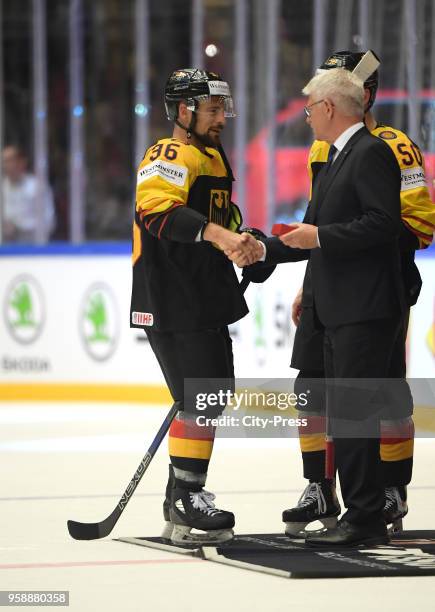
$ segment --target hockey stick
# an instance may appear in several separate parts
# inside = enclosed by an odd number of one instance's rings
[[[147,469],[151,461],[159,447],[179,409],[180,402],[176,401],[173,405],[162,424],[152,443],[136,471],[119,502],[111,514],[105,519],[98,523],[82,523],[71,520],[67,521],[68,530],[71,537],[77,540],[91,540],[103,538],[110,534],[113,529]],[[244,282],[240,283],[242,294],[246,291],[250,281],[244,278]]]
[[[113,529],[147,469],[151,461],[159,447],[179,409],[180,402],[175,402],[167,415],[147,452],[141,462],[120,500],[118,504],[110,515],[105,519],[98,523],[82,523],[68,519],[67,525],[70,536],[77,540],[91,540],[103,538],[110,534]]]

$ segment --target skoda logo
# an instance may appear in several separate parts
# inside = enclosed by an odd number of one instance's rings
[[[102,283],[96,283],[89,288],[85,295],[80,312],[80,319],[79,323],[81,336],[83,340],[86,351],[91,357],[97,361],[104,361],[110,358],[114,352],[118,341],[119,329],[119,319],[117,305],[115,297],[111,289],[106,285]]]
[[[45,322],[45,307],[42,289],[33,277],[26,275],[22,275],[15,278],[10,284],[6,292],[4,304],[4,316],[7,327],[12,336],[18,343],[25,344],[32,344],[39,336]]]

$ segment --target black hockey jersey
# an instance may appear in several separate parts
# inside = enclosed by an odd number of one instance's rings
[[[162,331],[192,331],[223,326],[239,320],[248,312],[233,265],[219,249],[207,241],[197,241],[197,237],[207,220],[228,228],[235,229],[231,200],[232,176],[230,169],[217,150],[209,148],[204,153],[195,147],[174,139],[163,139],[148,149],[138,170],[135,217],[133,231],[133,278],[130,321],[132,327],[147,327]]]

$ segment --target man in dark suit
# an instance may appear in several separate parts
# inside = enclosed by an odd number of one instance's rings
[[[364,84],[353,74],[342,69],[334,69],[314,77],[302,91],[308,98],[305,113],[316,138],[332,144],[330,158],[315,179],[311,201],[303,223],[293,225],[291,231],[280,238],[265,240],[266,263],[279,263],[304,259],[310,259],[312,278],[312,300],[316,323],[324,334],[324,357],[326,377],[330,379],[381,379],[387,377],[393,346],[400,328],[401,314],[405,306],[397,239],[400,229],[400,171],[391,149],[381,140],[371,135],[363,124],[364,106]],[[346,430],[335,436],[335,456],[346,512],[336,526],[320,534],[310,534],[305,541],[309,545],[374,545],[389,542],[386,525],[381,513],[386,499],[380,473],[379,440],[377,430],[364,431],[365,407],[363,401],[346,403],[346,395],[335,405],[337,394],[332,398],[329,389],[328,394],[333,411],[339,408],[346,423]],[[240,265],[246,263],[242,255],[231,253],[230,257]]]
[[[428,247],[432,239],[430,228],[435,222],[435,207],[432,203],[424,174],[421,152],[406,134],[395,128],[377,123],[372,111],[378,86],[379,77],[373,52],[338,51],[329,56],[321,65],[316,74],[339,67],[358,72],[364,67],[365,109],[364,123],[371,133],[386,142],[394,153],[402,173],[401,202],[402,225],[399,246],[401,253],[403,279],[407,294],[408,309],[404,314],[401,333],[395,348],[395,357],[392,361],[390,376],[402,379],[402,393],[406,395],[406,354],[405,345],[409,316],[409,308],[416,303],[421,286],[421,279],[414,261],[416,249]],[[317,520],[333,526],[340,512],[340,506],[336,494],[334,481],[325,474],[326,445],[325,436],[326,425],[324,395],[320,392],[318,398],[310,403],[311,411],[302,410],[300,415],[307,419],[307,426],[299,429],[304,478],[309,481],[297,504],[284,510],[282,517],[286,525],[286,533],[292,537],[305,537],[307,525]],[[408,392],[408,406],[391,405],[391,412],[383,417],[381,423],[381,459],[386,498],[384,517],[392,532],[396,533],[402,529],[402,518],[408,513],[407,494],[407,484],[411,481],[413,462],[413,443],[412,400]],[[305,379],[319,379],[318,390],[323,391],[321,380],[324,376],[323,363],[323,335],[314,324],[310,296],[310,273],[308,264],[305,276],[303,290],[299,291],[292,305],[292,317],[296,327],[292,355],[291,366],[299,371],[295,384],[295,393],[300,386],[304,389],[307,383]],[[329,143],[315,140],[310,149],[308,167],[310,177],[314,178],[328,159]],[[420,180],[409,186],[405,177],[412,173]],[[413,160],[401,153],[405,150],[416,154]]]

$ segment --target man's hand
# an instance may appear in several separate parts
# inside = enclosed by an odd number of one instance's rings
[[[245,240],[237,250],[227,249],[226,248],[225,253],[229,259],[239,267],[242,268],[248,265],[250,265],[262,259],[265,249],[264,244],[255,239],[251,234],[243,233],[240,237],[250,237],[243,240]]]
[[[247,233],[237,234],[218,225],[213,223],[208,223],[204,231],[203,236],[204,240],[212,242],[218,245],[232,261],[236,261],[236,256],[241,261],[245,262],[240,267],[256,262],[263,256],[263,248],[253,236]]]
[[[293,223],[288,225],[291,229],[291,231],[285,234],[281,235],[279,239],[287,246],[302,249],[311,249],[319,247],[318,240],[318,228],[313,225],[301,223]]]
[[[299,324],[302,311],[302,292],[303,288],[301,287],[296,295],[292,305],[292,320],[295,325],[296,326],[300,325]]]

